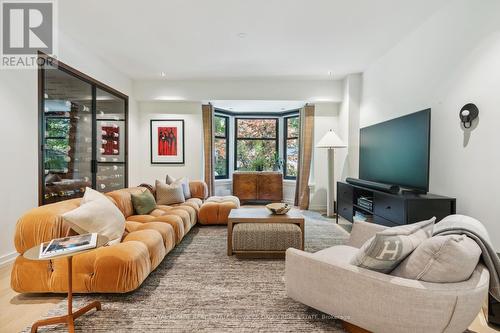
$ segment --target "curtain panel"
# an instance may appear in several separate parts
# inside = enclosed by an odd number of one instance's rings
[[[295,200],[294,204],[301,209],[309,209],[309,199],[310,195],[309,182],[311,168],[314,134],[314,117],[315,109],[314,105],[308,105],[303,108],[299,111],[300,127],[299,151],[298,168],[296,180]]]
[[[206,182],[208,189],[208,195],[213,196],[215,191],[214,186],[215,179],[214,170],[214,123],[213,125],[214,117],[214,112],[213,107],[210,103],[206,105],[202,105],[203,136],[204,138],[204,181]]]

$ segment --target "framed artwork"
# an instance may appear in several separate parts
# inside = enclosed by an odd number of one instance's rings
[[[151,164],[184,164],[184,155],[185,151],[184,138],[184,120],[174,120],[167,119],[163,120],[151,120],[150,126],[151,144]]]
[[[119,121],[97,120],[97,162],[124,162],[125,141],[123,137],[124,136],[125,122],[123,121]]]

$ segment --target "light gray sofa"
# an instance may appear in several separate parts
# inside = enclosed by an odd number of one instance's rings
[[[331,247],[314,253],[309,253],[291,248],[286,251],[286,289],[288,296],[295,300],[328,314],[338,317],[352,324],[373,332],[400,332],[404,333],[419,332],[464,332],[478,314],[488,294],[489,272],[482,264],[478,264],[469,280],[457,283],[431,283],[401,278],[354,266],[348,263],[366,240],[386,227],[370,223],[355,221],[348,244]]]

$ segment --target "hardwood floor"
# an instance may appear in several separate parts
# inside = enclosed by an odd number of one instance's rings
[[[10,273],[12,264],[0,267],[0,310],[0,333],[7,333],[18,332],[30,325],[44,315],[59,302],[66,297],[52,294],[18,294],[10,288]],[[488,326],[482,310],[468,329],[472,332],[481,333],[487,333],[500,332]]]
[[[5,333],[18,332],[29,326],[35,321],[39,319],[58,303],[66,297],[50,294],[18,294],[10,288],[10,275],[12,264],[0,267],[0,309],[0,332]]]

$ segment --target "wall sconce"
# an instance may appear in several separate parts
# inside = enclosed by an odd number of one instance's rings
[[[476,105],[472,103],[468,103],[461,108],[459,115],[461,121],[464,127],[465,128],[469,129],[472,125],[473,120],[477,118],[479,113],[479,111]]]

